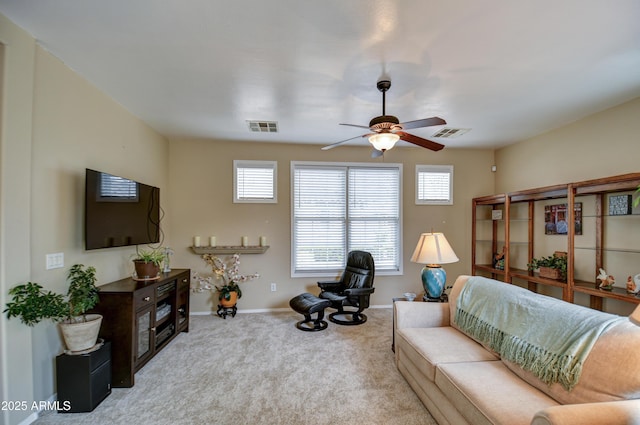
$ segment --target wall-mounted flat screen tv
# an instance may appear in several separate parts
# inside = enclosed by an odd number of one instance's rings
[[[159,188],[143,184],[129,179],[90,169],[86,169],[85,204],[85,248],[89,250],[143,244],[158,243],[160,238],[160,209]]]

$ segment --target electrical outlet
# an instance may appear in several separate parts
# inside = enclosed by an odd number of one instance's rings
[[[271,283],[271,291],[273,292],[277,291],[277,287],[276,283]]]

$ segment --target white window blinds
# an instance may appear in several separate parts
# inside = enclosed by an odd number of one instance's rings
[[[400,200],[401,174],[399,165],[381,167],[341,164],[323,165],[303,163],[292,163],[293,188],[292,193],[293,236],[292,275],[299,275],[309,273],[337,272],[344,269],[348,252],[352,250],[362,250],[370,252],[374,258],[377,270],[398,271],[400,267]]]
[[[239,203],[245,202],[252,203],[273,203],[277,202],[276,190],[277,172],[277,163],[274,161],[246,161],[234,160],[234,202]]]
[[[449,165],[416,165],[416,204],[453,205],[453,192],[452,188],[453,182],[453,166]]]
[[[98,201],[138,201],[138,184],[134,181],[105,173],[100,173],[100,188],[98,197]]]

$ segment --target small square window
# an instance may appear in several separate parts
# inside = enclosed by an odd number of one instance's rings
[[[260,161],[234,160],[234,203],[277,203],[277,161]]]
[[[453,165],[416,165],[416,204],[421,205],[453,205]]]

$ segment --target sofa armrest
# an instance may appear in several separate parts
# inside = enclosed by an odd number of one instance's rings
[[[640,399],[629,400],[578,404],[563,405],[550,407],[537,412],[530,425],[617,425],[640,424]]]
[[[394,329],[409,328],[441,327],[450,325],[449,303],[397,301],[393,304],[394,308]]]

